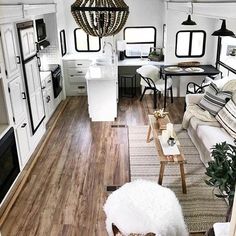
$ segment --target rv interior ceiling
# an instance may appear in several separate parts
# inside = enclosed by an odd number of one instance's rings
[[[23,235],[34,235],[97,236],[114,235],[211,236],[236,236],[236,200],[234,196],[236,177],[236,1],[218,0],[61,0],[0,0],[0,236]]]

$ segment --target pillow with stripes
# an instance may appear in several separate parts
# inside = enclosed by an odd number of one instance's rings
[[[219,112],[216,116],[216,118],[219,122],[232,137],[236,139],[236,105],[233,101],[232,98]]]
[[[209,111],[209,113],[213,115],[214,116],[218,115],[217,114],[225,105],[231,98],[232,96],[232,92],[230,91],[225,91],[219,90],[219,88],[213,83],[211,83],[208,88],[200,102],[199,105],[202,109]]]

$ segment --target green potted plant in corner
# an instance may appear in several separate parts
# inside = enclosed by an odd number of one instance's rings
[[[236,175],[236,146],[224,142],[215,145],[212,149],[211,156],[212,154],[213,160],[208,162],[208,166],[205,174],[211,179],[205,180],[206,184],[215,188],[219,190],[215,195],[216,197],[223,198],[227,198],[229,206],[229,210],[227,214],[227,220],[229,220],[231,212],[235,193]]]

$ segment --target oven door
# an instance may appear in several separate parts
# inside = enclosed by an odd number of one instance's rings
[[[16,145],[13,128],[11,128],[4,136],[0,141],[0,202],[3,200],[6,194],[10,188],[17,176],[20,171],[17,152]]]

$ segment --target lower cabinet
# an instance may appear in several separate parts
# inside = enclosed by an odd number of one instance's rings
[[[27,162],[30,156],[30,148],[29,139],[30,135],[29,126],[27,122],[26,118],[21,122],[20,122],[18,126],[16,128],[16,135],[18,147],[18,149],[20,157],[20,164],[22,170],[23,168]]]
[[[54,94],[52,80],[51,74],[46,77],[42,79],[41,77],[42,88],[43,98],[45,113],[45,122],[47,122],[49,120],[53,113],[55,109],[54,98]]]
[[[74,96],[87,95],[87,88],[85,76],[92,61],[90,60],[80,59],[76,59],[78,60],[65,60],[64,63],[64,73],[65,83],[66,95],[69,96]]]

